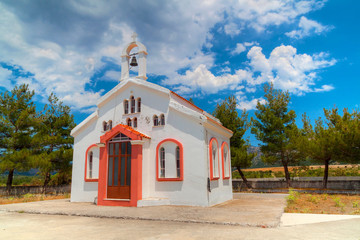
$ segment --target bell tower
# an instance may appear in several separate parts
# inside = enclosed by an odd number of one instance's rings
[[[135,78],[141,78],[139,79],[147,80],[146,73],[146,59],[148,54],[147,51],[146,47],[141,43],[137,41],[136,40],[137,34],[134,32],[132,35],[132,42],[131,42],[123,49],[121,59],[122,57],[121,68],[121,79],[119,80],[123,80],[129,78],[130,67],[133,67],[138,66],[138,76]],[[138,48],[138,52],[136,53],[130,54],[131,50],[136,47]]]

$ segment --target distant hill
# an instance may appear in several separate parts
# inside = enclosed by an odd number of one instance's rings
[[[282,166],[279,164],[275,164],[273,165],[264,163],[261,159],[262,154],[260,150],[260,147],[252,146],[251,145],[248,149],[248,152],[251,153],[257,153],[257,155],[252,161],[252,166],[249,168],[260,168],[269,167],[273,167]]]

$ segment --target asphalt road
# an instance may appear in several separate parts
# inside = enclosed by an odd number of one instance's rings
[[[129,220],[87,217],[49,215],[7,212],[2,211],[0,214],[0,239],[22,240],[27,239],[119,239],[215,239],[274,239],[278,240],[285,239],[325,239],[329,240],[334,239],[360,239],[360,219],[356,219],[290,226],[273,228],[247,227],[223,225],[195,223],[187,223],[141,220]]]

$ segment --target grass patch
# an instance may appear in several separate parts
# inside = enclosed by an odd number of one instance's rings
[[[70,198],[70,194],[69,193],[54,195],[36,194],[32,194],[28,193],[21,196],[0,196],[0,205],[7,204],[18,203],[22,203],[31,202],[48,200],[63,199]]]
[[[360,196],[338,194],[334,195],[322,194],[313,194],[299,193],[293,190],[289,190],[289,195],[287,198],[287,207],[285,208],[285,212],[290,213],[303,213],[326,214],[341,214],[360,215],[360,208],[359,204]]]

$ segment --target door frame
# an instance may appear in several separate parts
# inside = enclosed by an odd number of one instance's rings
[[[105,144],[105,146],[100,148],[99,178],[98,185],[98,205],[113,206],[130,206],[137,207],[137,201],[142,199],[142,153],[144,141],[142,135],[136,131],[129,129],[126,125],[119,124],[109,131],[100,137],[100,142]],[[115,136],[120,133],[122,133],[130,138],[131,148],[131,176],[130,195],[130,199],[108,199],[107,196],[108,163],[108,155],[109,141]]]

